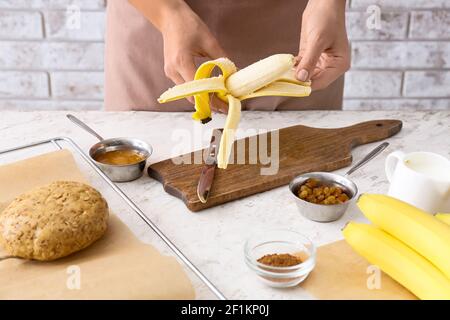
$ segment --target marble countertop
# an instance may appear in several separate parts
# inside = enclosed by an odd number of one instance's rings
[[[311,299],[300,286],[289,290],[270,288],[260,282],[244,263],[243,250],[244,243],[251,233],[274,228],[286,228],[295,230],[306,235],[317,245],[325,244],[342,238],[340,229],[350,220],[365,221],[362,215],[353,204],[339,221],[324,224],[310,221],[300,215],[286,186],[278,188],[196,213],[190,212],[181,201],[165,193],[160,183],[145,176],[138,180],[130,183],[119,184],[121,188],[146,214],[229,299]],[[377,111],[363,112],[294,111],[290,112],[244,112],[240,127],[245,130],[240,135],[248,133],[245,129],[275,129],[298,124],[327,128],[345,126],[364,121],[378,119],[398,119],[404,121],[402,132],[387,140],[392,144],[387,150],[352,176],[361,192],[387,192],[388,184],[384,172],[384,161],[388,153],[395,150],[412,151],[432,151],[450,158],[450,111],[428,112]],[[213,120],[205,126],[192,121],[190,113],[158,113],[136,112],[113,113],[99,112],[79,112],[73,114],[89,124],[105,137],[129,136],[145,140],[153,146],[154,152],[149,163],[165,159],[177,154],[207,146],[212,127],[222,127],[226,116],[216,114]],[[87,151],[96,139],[69,122],[65,117],[65,112],[1,112],[0,117],[0,150],[19,145],[57,136],[68,136]],[[134,215],[120,216],[142,240],[153,243],[158,241],[152,232]],[[191,274],[199,299],[212,298],[212,294]],[[359,160],[378,143],[356,147],[353,151],[353,160]],[[8,161],[6,156],[0,156],[0,164]],[[346,168],[342,168],[338,173],[343,173]],[[99,179],[91,174],[90,179]]]

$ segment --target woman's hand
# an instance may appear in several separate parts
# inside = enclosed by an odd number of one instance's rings
[[[194,57],[206,57],[210,59],[215,59],[226,56],[225,52],[219,44],[206,25],[190,8],[180,8],[178,11],[173,13],[173,17],[170,20],[161,30],[164,42],[164,60],[165,58],[164,68],[166,75],[177,84],[193,80],[196,68]]]
[[[226,56],[226,54],[204,22],[186,5],[178,8],[164,24],[161,29],[164,42],[164,67],[165,73],[175,84],[179,84],[193,80],[197,68],[195,64],[194,57],[206,57],[211,60]]]
[[[312,90],[317,90],[324,89],[350,68],[350,52],[345,25],[345,0],[310,0],[302,16],[302,24],[299,49],[298,63],[296,71],[298,80],[303,81],[312,80]]]
[[[191,9],[183,0],[127,0],[136,8],[162,33],[164,44],[164,69],[166,76],[172,80],[177,85],[194,79],[195,71],[196,73],[195,57],[206,57],[211,60],[226,56],[226,54],[210,31],[206,25]],[[192,97],[187,100],[193,102]]]

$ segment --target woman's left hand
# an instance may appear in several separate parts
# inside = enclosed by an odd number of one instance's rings
[[[298,80],[303,81],[312,80],[312,90],[319,90],[325,88],[347,71],[350,67],[350,51],[345,24],[345,0],[310,0],[302,16],[302,24],[299,49],[298,64],[296,70]]]

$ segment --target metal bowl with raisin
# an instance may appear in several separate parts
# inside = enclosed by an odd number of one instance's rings
[[[294,197],[297,207],[301,214],[311,220],[319,222],[328,222],[337,220],[344,214],[350,203],[356,196],[358,192],[356,184],[346,177],[331,173],[325,172],[314,172],[301,175],[293,179],[289,186],[290,190]]]

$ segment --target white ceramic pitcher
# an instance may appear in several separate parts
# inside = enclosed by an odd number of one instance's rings
[[[401,151],[396,151],[388,155],[385,165],[386,176],[390,183],[388,195],[395,197],[430,213],[443,212],[450,212],[450,161],[446,158],[440,155],[429,152],[414,152],[406,154]]]

